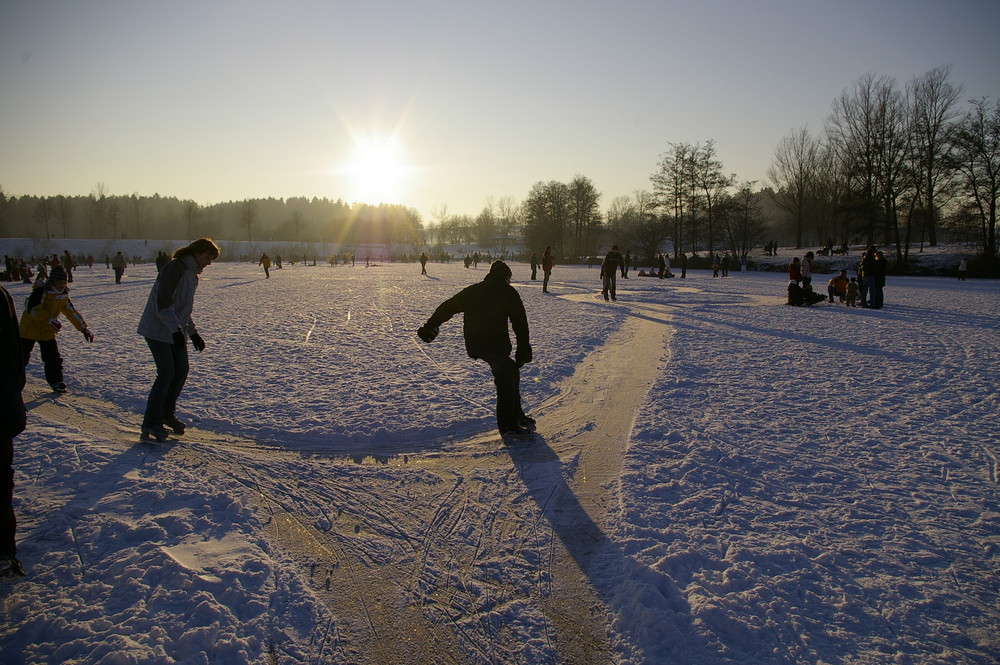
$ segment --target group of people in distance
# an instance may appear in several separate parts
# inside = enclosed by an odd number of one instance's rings
[[[788,266],[789,279],[787,304],[799,306],[813,305],[828,298],[831,304],[836,300],[850,307],[859,306],[863,308],[879,309],[883,306],[887,261],[882,253],[873,244],[863,254],[857,266],[857,277],[848,278],[847,270],[843,269],[828,281],[827,296],[818,293],[812,289],[813,260],[815,256],[812,251],[808,251],[801,260],[796,256]]]

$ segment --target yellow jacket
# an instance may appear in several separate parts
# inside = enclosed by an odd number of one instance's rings
[[[833,289],[834,293],[842,295],[846,293],[849,281],[846,277],[842,277],[838,275],[830,279],[828,283]]]
[[[61,313],[81,332],[88,328],[83,317],[75,308],[70,300],[68,290],[61,293],[53,293],[46,286],[32,292],[21,318],[19,327],[22,338],[44,341],[55,339],[59,324],[57,319]],[[42,295],[37,294],[39,290],[45,291]]]

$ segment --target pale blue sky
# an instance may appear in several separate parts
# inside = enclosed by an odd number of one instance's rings
[[[0,0],[0,185],[10,195],[88,194],[101,182],[110,193],[178,196],[204,204],[255,197],[319,196],[352,201],[367,196],[356,178],[346,176],[356,144],[395,134],[404,168],[383,171],[394,176],[382,198],[417,208],[427,222],[443,204],[451,214],[478,214],[488,197],[524,199],[534,182],[589,177],[602,195],[602,204],[645,188],[669,142],[715,142],[726,171],[763,183],[778,141],[800,125],[819,132],[835,98],[867,72],[895,77],[901,86],[939,65],[952,65],[952,82],[965,84],[964,97],[1000,97],[1000,0],[745,1],[494,2],[277,1]]]

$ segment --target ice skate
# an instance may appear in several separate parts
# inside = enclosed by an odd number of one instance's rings
[[[175,415],[172,414],[164,418],[163,425],[171,430],[174,434],[183,435],[186,428],[186,424],[179,420]]]
[[[161,425],[151,425],[153,426],[143,427],[140,437],[140,441],[145,442],[163,443],[169,438],[169,432]]]

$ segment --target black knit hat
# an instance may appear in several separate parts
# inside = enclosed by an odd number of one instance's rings
[[[489,277],[501,280],[506,280],[512,277],[512,271],[503,261],[497,260],[491,266],[489,273]]]
[[[51,284],[57,281],[66,281],[68,278],[65,270],[62,266],[58,265],[51,268],[46,283]]]

